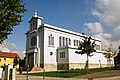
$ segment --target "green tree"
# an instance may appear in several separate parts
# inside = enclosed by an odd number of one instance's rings
[[[114,58],[114,62],[115,66],[119,64],[120,64],[120,45],[118,48],[119,50],[115,57]]]
[[[16,26],[20,24],[21,21],[22,23],[22,18],[21,20],[22,16],[22,12],[23,14],[26,10],[24,6],[25,4],[24,5],[22,0],[0,0],[0,43],[1,43],[8,38],[8,35],[12,34],[12,33],[14,26]]]
[[[75,52],[82,55],[83,54],[87,54],[87,59],[85,69],[86,69],[86,73],[88,73],[89,61],[89,56],[93,56],[89,54],[96,51],[95,48],[95,41],[91,42],[92,38],[90,37],[84,37],[84,39],[82,43],[81,41],[79,48],[78,46],[78,50],[82,50],[78,52],[77,51]]]
[[[13,65],[16,66],[17,66],[19,62],[17,56],[16,56],[13,61]]]

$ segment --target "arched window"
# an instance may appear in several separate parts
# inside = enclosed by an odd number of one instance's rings
[[[36,36],[35,36],[31,38],[31,46],[35,46],[37,43],[37,41]]]
[[[60,36],[59,39],[59,46],[61,47],[71,45],[71,39],[69,38],[64,37]]]
[[[71,45],[71,39],[69,37],[69,45]]]
[[[78,46],[78,40],[76,40],[76,46]]]
[[[81,41],[79,41],[79,45],[77,46],[80,46]]]
[[[74,47],[76,44],[74,39],[74,41]]]
[[[54,46],[54,37],[51,33],[49,37],[48,36],[49,40],[48,43],[49,41],[49,45]]]
[[[66,38],[66,44],[68,47],[69,42],[68,44],[68,38]]]
[[[65,37],[63,37],[63,46],[65,46]]]
[[[59,45],[61,48],[61,43],[62,39],[61,41],[61,35],[59,38]]]

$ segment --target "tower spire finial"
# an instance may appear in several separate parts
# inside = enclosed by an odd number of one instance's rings
[[[34,13],[34,17],[37,17],[37,10],[35,10]]]

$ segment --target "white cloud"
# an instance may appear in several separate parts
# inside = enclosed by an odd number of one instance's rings
[[[93,29],[89,27],[86,27],[89,29],[85,29],[87,33],[88,31],[91,32],[93,35],[93,36],[98,38],[101,39],[102,43],[102,47],[104,50],[107,46],[107,49],[110,45],[111,44],[112,44],[112,48],[115,50],[118,50],[118,46],[120,45],[120,35],[119,37],[120,31],[120,21],[119,23],[120,19],[120,0],[96,0],[94,9],[92,9],[92,15],[97,18],[98,18],[99,21],[97,22],[102,24],[104,25],[101,25],[105,27],[102,27],[102,29],[101,33],[97,33],[96,31],[96,34],[93,34],[95,32],[90,31]],[[108,27],[108,26],[112,26],[113,27]],[[98,32],[100,32],[99,30]],[[106,31],[108,32],[105,32]]]
[[[18,54],[22,59],[25,55],[25,51],[22,51],[17,48],[16,44],[10,42],[4,41],[4,43],[2,44],[0,44],[0,51],[5,52],[14,52],[18,53]]]
[[[120,33],[120,26],[117,26],[114,30],[115,33]]]
[[[9,52],[11,51],[7,48],[1,45],[0,46],[0,51],[5,52]]]
[[[25,56],[25,51],[14,51],[12,52],[18,53],[18,54],[21,58],[22,60]]]
[[[104,50],[108,48],[111,48],[113,52],[114,51],[117,51],[118,49],[119,43],[120,45],[120,40],[116,41],[111,41],[111,37],[112,38],[114,37],[110,34],[102,33],[98,34],[92,36],[100,39],[101,39],[102,43],[101,41],[102,50]]]
[[[109,40],[112,36],[113,35],[105,33],[101,33],[99,34],[95,34],[94,37],[99,38],[102,40],[106,40],[105,39]]]
[[[103,13],[102,13],[96,10],[93,10],[93,11],[92,15],[100,19],[100,21],[105,23],[109,25],[112,25],[114,20],[114,16],[106,13],[107,12]]]
[[[112,35],[113,36],[111,40],[113,41],[117,41],[120,40],[120,26],[118,26],[114,28]]]
[[[93,33],[99,33],[103,32],[102,25],[100,23],[96,22],[94,23],[86,23],[83,25],[87,28],[84,28],[91,33],[95,34]]]
[[[120,0],[96,0],[96,7],[97,8],[93,9],[93,13],[92,14],[100,19],[100,21],[105,23],[109,25],[113,25],[111,26],[116,25],[120,25],[119,20],[120,22],[120,7],[119,9],[120,5]]]

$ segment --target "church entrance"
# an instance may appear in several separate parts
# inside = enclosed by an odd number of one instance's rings
[[[34,53],[30,53],[32,54],[28,54],[28,64],[30,67],[34,65]]]

